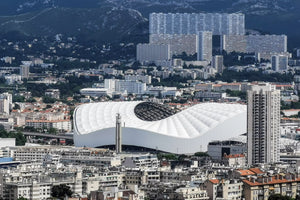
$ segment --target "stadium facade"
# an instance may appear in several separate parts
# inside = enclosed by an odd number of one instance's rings
[[[148,148],[173,153],[181,153],[190,154],[201,151],[206,151],[208,143],[215,140],[224,140],[246,133],[247,121],[247,106],[239,104],[213,103],[206,103],[198,104],[179,112],[173,110],[160,104],[146,102],[135,101],[131,102],[106,102],[87,104],[82,105],[76,108],[74,114],[74,141],[76,146],[83,147],[98,147],[111,145],[115,145],[115,132],[116,114],[119,113],[122,118],[122,144],[132,146]]]

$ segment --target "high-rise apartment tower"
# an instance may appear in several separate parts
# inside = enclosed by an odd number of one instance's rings
[[[203,32],[199,32],[198,35],[198,47],[197,60],[204,61],[212,62],[212,32],[205,31]]]
[[[262,83],[257,85],[253,85],[251,89],[248,92],[248,107],[247,142],[247,154],[248,164],[252,165],[262,163],[274,163],[279,161],[279,148],[280,126],[280,91],[276,90],[275,86],[268,83]]]

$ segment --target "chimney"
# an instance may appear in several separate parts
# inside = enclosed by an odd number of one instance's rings
[[[272,180],[272,176],[268,177],[268,182],[271,182]]]

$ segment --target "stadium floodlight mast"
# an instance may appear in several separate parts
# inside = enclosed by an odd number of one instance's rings
[[[122,151],[122,132],[121,121],[121,117],[120,113],[117,113],[116,116],[116,124],[115,139],[115,149],[117,154],[121,153]]]

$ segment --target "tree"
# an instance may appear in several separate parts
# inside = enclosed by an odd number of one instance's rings
[[[19,104],[15,104],[13,108],[15,110],[21,109],[20,108]]]
[[[50,128],[49,131],[50,134],[57,134],[58,130],[55,128]]]
[[[294,199],[288,196],[284,196],[280,194],[273,194],[269,196],[268,200],[292,200]]]
[[[205,152],[197,152],[193,155],[195,156],[200,157],[208,157],[209,155]]]
[[[71,191],[70,187],[65,184],[60,184],[62,185],[57,185],[52,187],[51,194],[52,197],[63,199],[64,198],[67,196],[69,197],[71,196],[73,192]]]
[[[46,96],[43,97],[43,102],[46,103],[55,103],[56,99]]]
[[[24,135],[20,132],[18,132],[12,131],[8,132],[3,128],[4,129],[0,129],[0,138],[16,138],[16,144],[17,146],[21,146],[25,144],[26,143],[26,139]]]
[[[21,197],[16,200],[29,200],[27,198]]]

